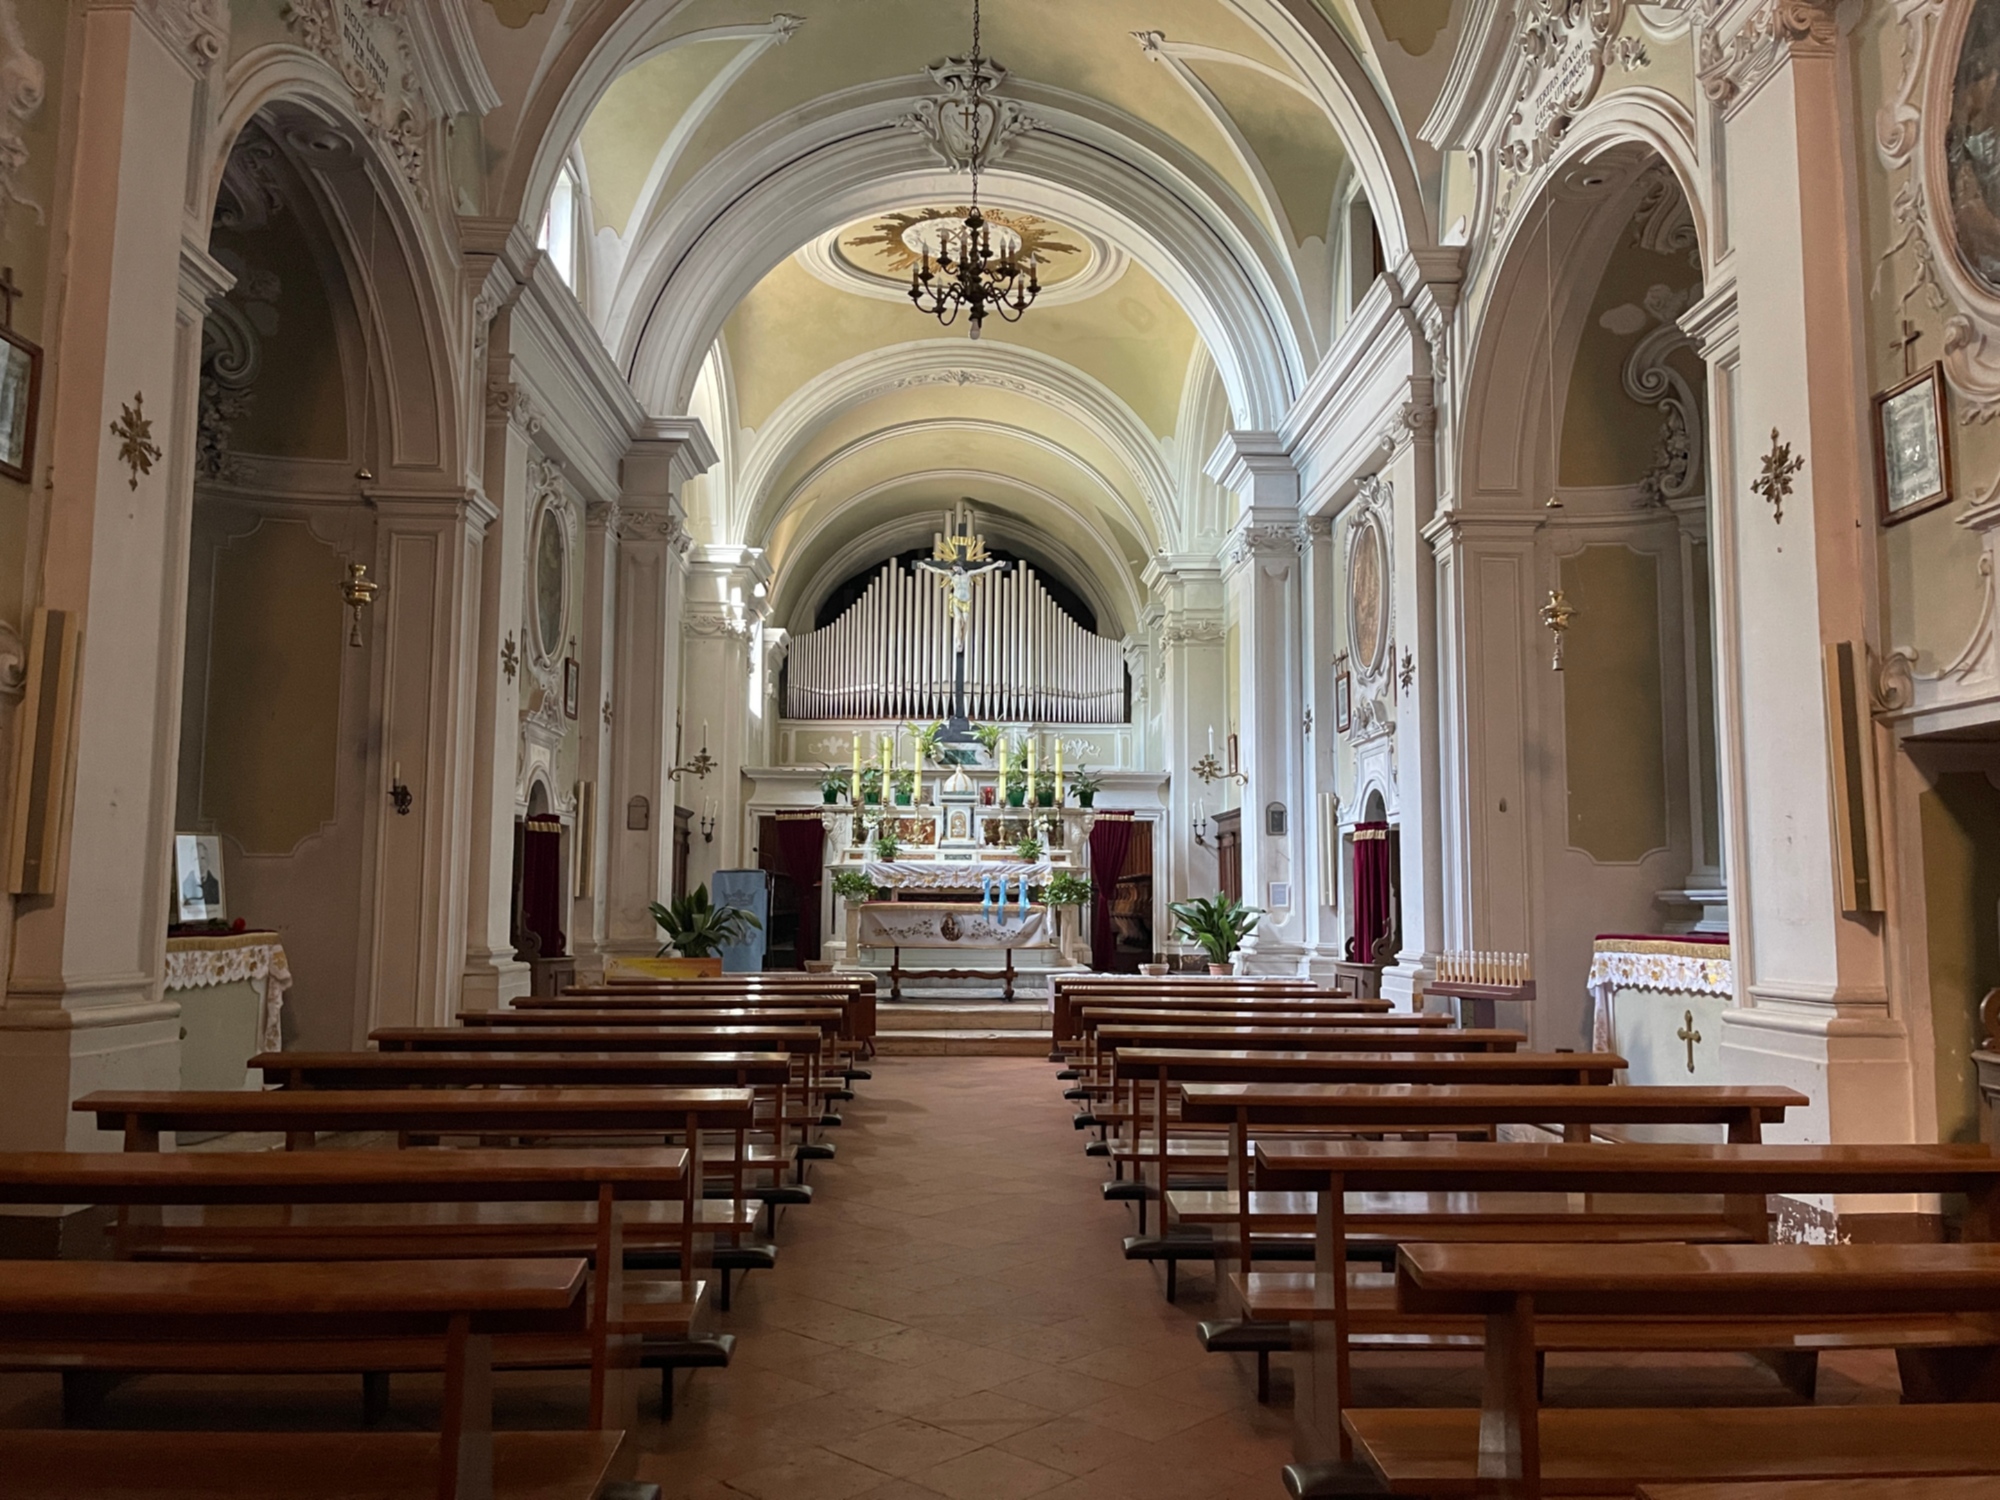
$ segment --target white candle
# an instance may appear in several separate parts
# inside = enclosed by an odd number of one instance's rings
[[[1211,723],[1207,728],[1207,743],[1208,753],[1213,756],[1215,748],[1213,726]]]

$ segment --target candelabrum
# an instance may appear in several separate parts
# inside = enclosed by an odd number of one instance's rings
[[[716,769],[718,764],[710,754],[705,744],[691,761],[675,767],[669,773],[671,778],[677,780],[684,774],[691,774],[700,779],[705,779],[708,774]]]
[[[704,811],[699,821],[699,827],[702,838],[705,843],[712,843],[717,820],[712,811]]]
[[[1191,819],[1191,831],[1195,844],[1199,847],[1207,847],[1207,840],[1206,836],[1209,820],[1204,812],[1197,812]]]

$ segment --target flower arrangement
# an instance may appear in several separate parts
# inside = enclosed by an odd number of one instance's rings
[[[1022,838],[1014,845],[1014,852],[1017,858],[1029,862],[1036,862],[1041,859],[1044,851],[1044,844],[1038,839],[1030,835]]]
[[[863,872],[856,870],[837,870],[831,879],[834,896],[851,904],[858,904],[875,898],[878,888]]]
[[[1063,871],[1056,874],[1037,898],[1049,906],[1081,906],[1093,900],[1094,888],[1090,880],[1067,871]]]
[[[874,855],[879,861],[888,862],[896,860],[900,851],[900,845],[893,832],[883,832],[876,837],[873,844]]]

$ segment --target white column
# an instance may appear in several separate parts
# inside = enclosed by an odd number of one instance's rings
[[[198,36],[143,6],[97,3],[82,7],[62,94],[90,102],[77,118],[60,237],[67,246],[60,319],[48,348],[49,449],[43,461],[59,479],[31,588],[39,605],[72,613],[82,628],[70,760],[50,798],[49,815],[65,822],[52,892],[15,901],[11,962],[0,1026],[0,1148],[53,1150],[112,1145],[67,1107],[74,1096],[102,1087],[171,1088],[179,1084],[178,1006],[163,998],[191,504],[196,378],[204,308],[230,279],[205,253],[206,225],[191,201],[197,176],[189,164],[206,149],[192,130],[207,114],[206,66],[226,45],[225,22],[203,21]],[[144,465],[131,465],[111,431],[129,409],[151,424]]]
[[[1210,730],[1227,724],[1224,592],[1219,566],[1213,557],[1161,555],[1150,563],[1143,578],[1158,611],[1154,675],[1159,705],[1160,763],[1168,773],[1168,806],[1160,856],[1155,941],[1160,951],[1168,951],[1173,939],[1165,902],[1215,894],[1219,886],[1212,824],[1205,844],[1195,844],[1192,823],[1204,806],[1210,817],[1223,810],[1222,787],[1205,785],[1194,776],[1192,767],[1205,754]]]
[[[487,533],[483,555],[472,739],[472,775],[467,947],[463,981],[464,1005],[471,1009],[500,1009],[529,993],[531,976],[528,965],[515,959],[512,935],[513,857],[521,721],[518,673],[527,651],[523,613],[524,574],[532,509],[528,472],[535,421],[529,396],[506,379],[511,361],[506,348],[512,313],[502,312],[493,327],[488,366],[496,376],[487,391],[484,465],[485,497],[497,515]]]
[[[1332,659],[1337,648],[1335,621],[1344,592],[1331,518],[1315,516],[1306,522],[1306,544],[1302,559],[1301,596],[1306,657],[1303,672],[1306,707],[1305,792],[1299,807],[1301,871],[1298,888],[1303,920],[1302,940],[1310,950],[1309,971],[1322,978],[1332,978],[1332,965],[1343,956],[1344,931],[1337,866],[1329,880],[1322,877],[1322,848],[1325,841],[1339,842],[1338,814],[1329,822],[1321,816],[1320,795],[1339,792],[1338,729],[1332,690]]]
[[[608,899],[604,952],[652,954],[660,941],[648,905],[671,897],[675,784],[671,776],[681,669],[680,629],[689,541],[676,496],[679,486],[715,463],[715,451],[700,423],[688,417],[651,421],[648,435],[633,444],[624,461],[617,527],[615,661],[612,674],[611,771],[607,815]]]
[[[1745,23],[1748,46],[1723,38],[1702,81],[1722,112],[1728,218],[1743,229],[1705,299],[1684,321],[1711,362],[1720,743],[1725,746],[1722,785],[1737,1006],[1726,1015],[1723,1055],[1731,1079],[1796,1086],[1814,1101],[1785,1125],[1787,1137],[1815,1141],[1911,1139],[1916,1127],[1905,1025],[1888,1004],[1881,914],[1842,910],[1823,658],[1825,643],[1874,644],[1874,488],[1861,348],[1855,106],[1831,0],[1798,0]],[[1780,443],[1804,461],[1779,515],[1752,486]]]
[[[1308,956],[1305,924],[1300,809],[1304,794],[1304,643],[1301,601],[1304,531],[1298,512],[1299,481],[1296,466],[1274,433],[1228,433],[1206,466],[1210,477],[1237,494],[1243,510],[1226,548],[1225,579],[1236,601],[1239,630],[1240,749],[1244,773],[1242,833],[1245,901],[1266,911],[1243,957],[1248,972],[1282,974],[1303,972]],[[1273,831],[1273,819],[1282,817],[1282,831]],[[1284,905],[1273,905],[1276,894],[1287,897]]]
[[[683,683],[681,723],[684,762],[693,759],[705,746],[716,765],[704,779],[685,774],[678,785],[681,802],[695,814],[696,830],[690,862],[689,887],[707,882],[716,870],[742,867],[748,847],[743,822],[743,771],[752,753],[752,708],[761,693],[759,662],[770,570],[761,550],[728,545],[701,547],[689,568],[688,592],[683,619]],[[704,816],[713,816],[712,838],[703,838],[699,826]]]
[[[613,696],[617,644],[620,505],[612,501],[595,501],[587,506],[584,539],[584,586],[579,625],[582,676],[578,781],[590,788],[590,807],[579,806],[577,819],[578,861],[585,869],[583,893],[573,895],[570,907],[570,946],[582,974],[601,975],[609,929],[609,852],[622,811],[613,807],[613,727],[619,711]]]

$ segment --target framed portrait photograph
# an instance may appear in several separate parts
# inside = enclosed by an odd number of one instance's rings
[[[580,665],[575,658],[565,658],[563,669],[563,703],[565,718],[576,721],[579,715],[580,685]]]
[[[1874,410],[1881,520],[1884,525],[1893,524],[1947,502],[1951,492],[1950,446],[1941,364],[1935,364],[1874,398]]]
[[[220,839],[213,835],[175,834],[175,920],[186,923],[227,917]]]
[[[28,483],[33,461],[34,436],[38,418],[42,362],[42,348],[9,329],[0,327],[0,474]]]
[[[1334,686],[1335,727],[1340,734],[1347,734],[1351,727],[1351,676],[1344,662],[1335,673]]]

